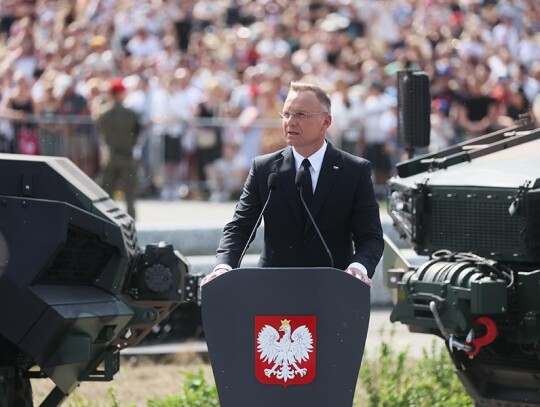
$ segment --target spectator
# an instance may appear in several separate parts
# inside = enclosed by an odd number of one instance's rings
[[[437,67],[430,86],[430,91],[432,100],[441,100],[437,107],[439,109],[445,109],[441,111],[453,121],[455,116],[455,107],[459,97],[458,93],[456,89],[458,86],[458,80],[454,77],[451,66],[445,65]]]
[[[260,153],[263,154],[274,152],[283,148],[286,146],[286,142],[281,131],[279,117],[278,115],[282,108],[282,102],[280,99],[279,89],[273,81],[266,81],[260,85],[259,94],[257,98],[258,112],[259,110],[258,118],[261,120],[262,128]]]
[[[497,107],[496,102],[493,98],[482,93],[479,81],[474,75],[467,78],[465,93],[458,108],[457,123],[460,129],[463,133],[462,137],[466,140],[485,134],[495,129],[497,118]]]
[[[288,56],[291,51],[289,43],[283,38],[284,31],[280,25],[274,24],[266,23],[266,29],[262,32],[262,36],[257,43],[255,50],[258,56],[263,57],[275,57]]]
[[[245,177],[242,166],[238,159],[237,152],[237,146],[232,143],[225,143],[224,145],[222,157],[214,161],[206,166],[206,174],[210,193],[209,200],[213,202],[224,202],[239,197]]]
[[[110,77],[116,72],[116,63],[112,51],[107,43],[107,39],[102,35],[96,35],[90,39],[89,43],[88,43],[90,51],[89,55],[84,60],[81,67],[90,71],[94,75]]]
[[[205,90],[205,94],[195,110],[195,117],[197,121],[196,130],[196,162],[199,187],[198,193],[204,196],[208,193],[208,188],[206,184],[206,172],[205,167],[217,159],[221,157],[223,145],[222,138],[222,131],[220,127],[219,119],[221,115],[222,104],[226,97],[226,93],[224,87],[214,78],[208,81]]]
[[[231,109],[231,113],[235,116],[237,116],[247,107],[252,104],[253,97],[258,93],[258,87],[265,78],[260,69],[255,66],[249,66],[242,72],[239,86],[235,86],[232,90],[229,99],[229,104]]]
[[[508,14],[500,14],[500,22],[494,26],[492,31],[493,39],[494,43],[500,46],[504,47],[513,52],[514,56],[517,56],[519,40],[519,33],[517,28],[513,23],[512,17]]]
[[[193,0],[183,1],[178,4],[178,9],[172,12],[173,19],[176,32],[176,36],[178,41],[178,46],[179,50],[183,52],[187,52],[189,48],[192,29],[193,27],[193,18],[192,14],[193,6]]]
[[[540,53],[540,45],[536,39],[535,32],[530,28],[525,30],[521,33],[519,43],[517,47],[518,62],[527,68],[530,68],[533,63],[538,60],[538,56]]]
[[[538,123],[537,119],[534,115],[531,104],[527,98],[522,87],[521,87],[515,83],[509,86],[509,93],[507,98],[503,104],[500,112],[501,112],[498,122],[500,127],[508,127],[513,125],[518,120],[527,116],[535,123]]]
[[[336,145],[341,147],[345,151],[352,154],[357,155],[358,151],[359,132],[358,127],[355,122],[360,112],[361,106],[358,98],[351,97],[349,87],[347,83],[344,79],[338,79],[335,83],[334,91],[330,95],[333,112],[333,122],[329,132],[332,136]]]
[[[380,127],[382,132],[387,140],[384,146],[385,153],[389,156],[391,166],[390,175],[394,175],[393,169],[394,169],[400,158],[398,135],[398,116],[397,99],[393,99],[391,102],[391,106],[380,116]]]
[[[13,132],[13,141],[15,145],[10,148],[14,151],[22,154],[37,155],[41,153],[41,147],[33,114],[35,113],[35,107],[31,92],[31,84],[23,72],[17,71],[13,75],[13,81],[14,85],[0,103],[0,115],[11,120]]]
[[[62,74],[55,78],[53,93],[54,97],[59,100],[59,108],[58,113],[62,118],[59,128],[64,140],[65,150],[67,157],[71,160],[89,176],[94,178],[97,174],[99,169],[99,159],[97,143],[97,137],[86,98],[79,94],[75,89],[76,83],[74,77],[68,74]]]
[[[163,46],[158,37],[149,33],[146,27],[141,24],[136,28],[135,35],[126,43],[126,50],[132,57],[139,58],[151,58],[157,55],[162,50]]]
[[[103,89],[103,85],[102,80],[95,77],[91,77],[85,84],[86,91],[87,95],[86,96],[87,102],[92,119],[96,120],[98,116],[102,106],[108,99],[106,95],[106,89]]]
[[[363,114],[361,118],[360,156],[365,158],[372,163],[373,181],[376,194],[379,198],[384,196],[386,181],[390,176],[391,170],[391,159],[388,145],[390,141],[389,134],[381,130],[381,116],[395,105],[393,98],[385,93],[383,84],[379,81],[373,81],[368,85],[367,94],[363,103]]]
[[[184,154],[183,151],[186,144],[187,133],[192,131],[190,127],[194,120],[194,114],[198,101],[201,97],[200,92],[191,85],[191,74],[186,68],[179,68],[176,71],[170,85],[169,109],[171,122],[166,126],[167,130],[164,136],[164,154],[165,172],[164,185],[162,191],[162,199],[178,199],[181,195],[181,184],[187,180],[187,163],[183,163]]]
[[[251,102],[245,106],[238,118],[238,124],[241,135],[241,144],[238,153],[244,174],[244,179],[248,174],[252,160],[261,153],[262,127],[257,125],[257,121],[260,113],[256,104],[256,100],[258,96],[259,90],[258,86],[252,86],[250,96]]]
[[[59,128],[56,122],[56,115],[58,115],[60,109],[59,100],[54,95],[54,84],[51,78],[44,85],[44,92],[43,96],[35,105],[35,112],[38,119],[39,129],[39,133],[41,144],[41,152],[43,155],[62,156],[62,141],[58,134]]]
[[[22,73],[25,77],[27,81],[33,81],[35,73],[38,67],[36,53],[34,47],[34,42],[33,37],[28,34],[21,40],[19,51],[16,55],[12,67],[14,72],[18,72]],[[29,25],[29,20],[22,20],[27,22]]]
[[[161,157],[161,148],[158,144],[153,136],[151,116],[153,109],[153,99],[152,90],[147,76],[135,74],[123,79],[127,89],[126,96],[123,103],[125,107],[135,111],[138,115],[141,128],[138,145],[135,147],[134,156],[140,168],[140,177],[139,194],[149,196],[155,196],[159,191],[159,186],[158,188],[160,173],[156,165],[152,165]]]
[[[158,148],[159,163],[163,163],[163,169],[160,168],[159,173],[161,194],[161,198],[165,200],[178,199],[178,189],[173,190],[173,175],[178,169],[182,156],[181,135],[183,124],[178,122],[177,117],[177,108],[173,106],[171,97],[173,80],[172,75],[164,75],[159,78],[152,78],[153,84],[149,93],[150,99],[149,112],[149,116],[151,123],[151,137],[156,140],[150,144],[155,144]]]
[[[435,152],[447,147],[454,143],[455,136],[453,124],[447,113],[448,109],[447,104],[447,100],[443,98],[437,98],[432,101],[431,105],[430,124],[431,122],[429,152]]]

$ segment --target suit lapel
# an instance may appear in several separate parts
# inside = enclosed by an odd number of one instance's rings
[[[276,162],[280,183],[283,189],[283,194],[299,226],[302,227],[304,223],[304,218],[303,214],[304,210],[301,205],[298,191],[295,184],[296,170],[294,162],[294,156],[292,153],[292,148],[288,147],[283,152],[283,159]]]
[[[314,193],[311,211],[314,218],[315,218],[322,208],[338,176],[342,169],[343,159],[339,151],[334,148],[331,143],[328,143],[327,149],[322,163],[321,170]]]

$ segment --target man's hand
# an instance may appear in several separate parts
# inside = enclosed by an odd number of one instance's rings
[[[363,282],[371,288],[372,286],[372,282],[370,278],[365,274],[358,270],[354,268],[348,268],[345,272],[357,278]]]
[[[201,282],[201,287],[205,284],[211,281],[221,275],[229,271],[225,268],[220,268],[213,271],[209,274],[204,277]]]

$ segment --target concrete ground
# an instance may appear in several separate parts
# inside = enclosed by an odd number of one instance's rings
[[[188,200],[167,201],[155,200],[138,200],[135,205],[137,213],[136,226],[142,225],[157,224],[166,225],[172,223],[180,222],[188,224],[209,224],[217,222],[223,222],[223,224],[231,219],[235,208],[235,202],[228,202],[220,203],[204,201]]]

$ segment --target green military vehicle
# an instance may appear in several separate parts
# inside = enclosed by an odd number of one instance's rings
[[[456,368],[456,373],[477,406],[540,406],[540,130],[525,119],[511,127],[470,140],[434,153],[411,158],[397,165],[397,175],[388,181],[388,211],[398,232],[416,254],[410,257],[395,242],[387,241],[384,257],[385,278],[393,294],[394,304],[390,321],[406,324],[411,331],[436,335],[443,338]]]
[[[134,221],[106,193],[68,159],[56,157],[35,157],[0,153],[0,281],[0,407],[32,406],[31,379],[49,378],[56,386],[40,405],[44,407],[59,406],[81,381],[110,381],[119,369],[121,349],[137,344],[178,306],[198,301],[199,277],[189,274],[189,262],[170,245],[162,242],[139,248]]]

